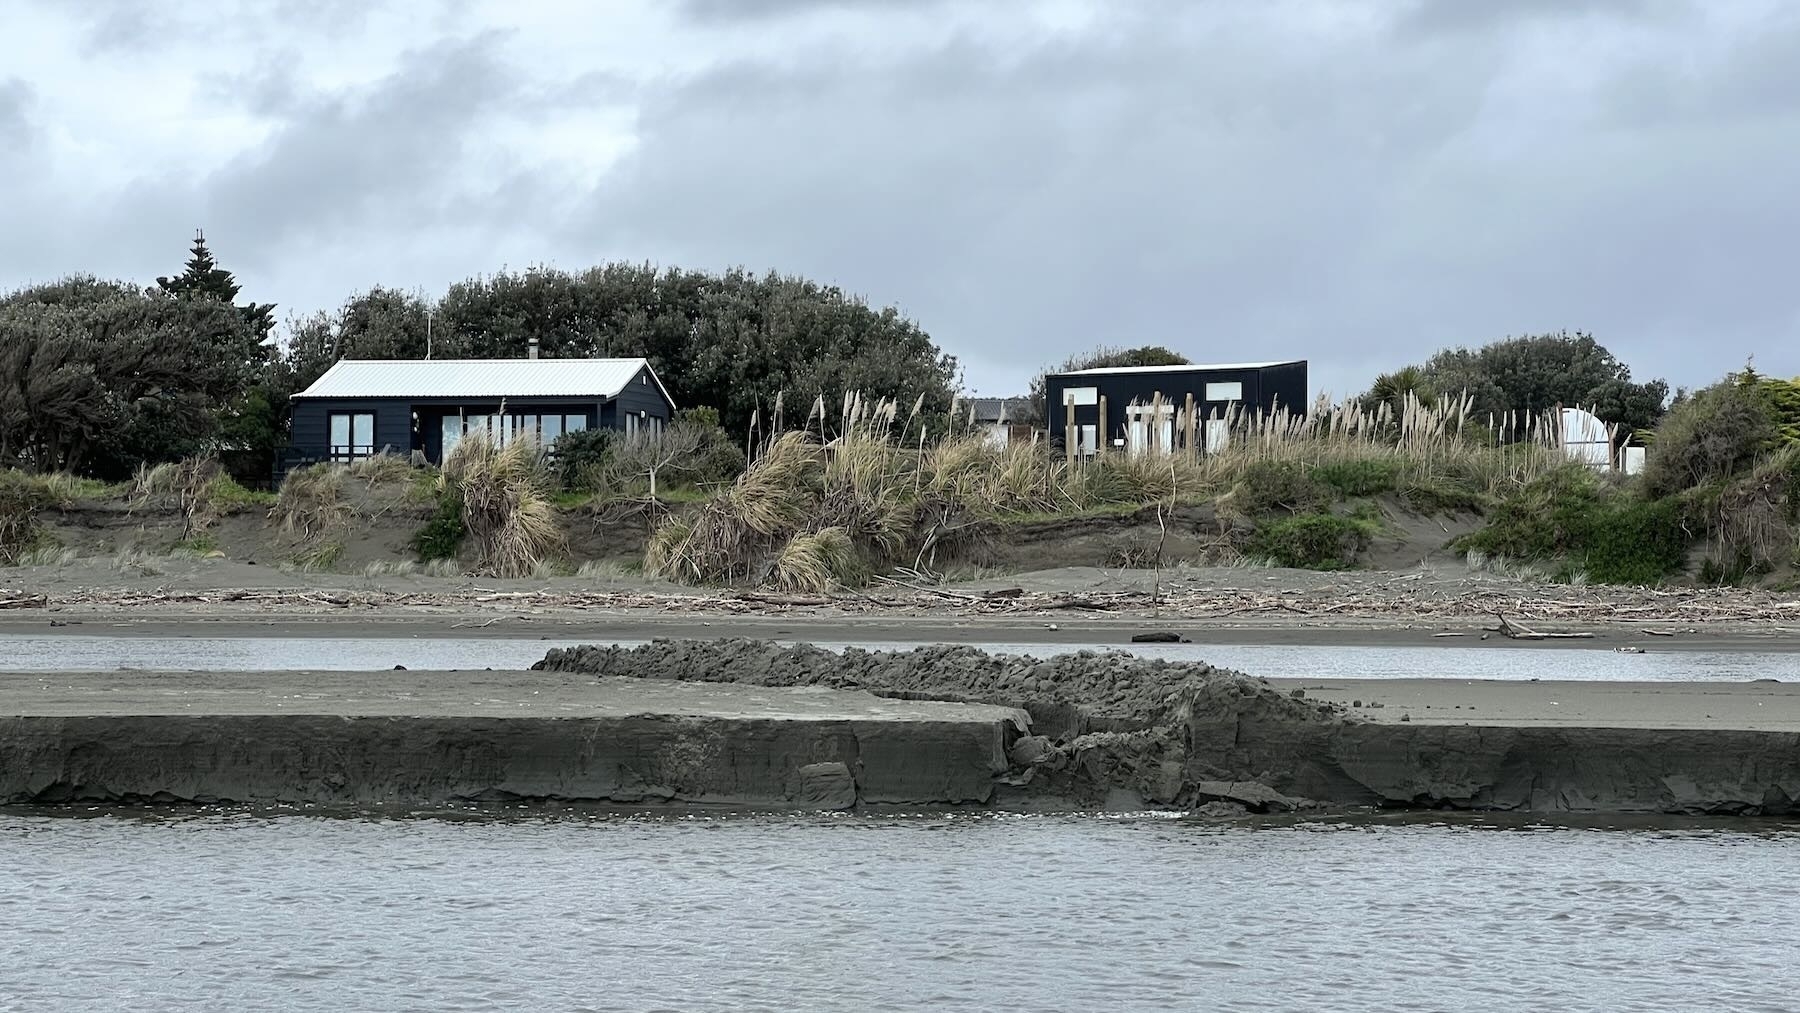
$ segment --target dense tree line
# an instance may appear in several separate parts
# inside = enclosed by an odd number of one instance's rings
[[[1366,408],[1385,402],[1395,407],[1410,394],[1429,406],[1444,398],[1470,397],[1472,416],[1484,424],[1490,416],[1499,421],[1511,415],[1515,420],[1559,406],[1587,408],[1604,421],[1621,425],[1627,432],[1652,428],[1665,412],[1670,393],[1668,383],[1659,379],[1641,383],[1632,381],[1630,368],[1587,333],[1564,333],[1509,338],[1474,349],[1459,347],[1439,351],[1421,366],[1410,366],[1379,376],[1361,399]]]
[[[416,358],[430,353],[440,358],[519,358],[535,336],[543,357],[647,357],[680,407],[715,407],[726,430],[742,434],[760,407],[763,419],[779,394],[787,405],[809,405],[822,393],[830,402],[853,390],[910,403],[923,394],[926,411],[946,412],[954,392],[955,360],[942,353],[923,329],[891,308],[876,309],[836,288],[795,277],[734,271],[720,274],[614,263],[577,273],[542,268],[461,282],[435,302],[380,287],[350,298],[336,314],[317,314],[296,323],[288,356],[293,382],[303,387],[338,358]]]
[[[289,319],[283,341],[274,340],[273,305],[241,301],[238,282],[214,260],[201,236],[183,270],[146,288],[80,276],[0,296],[0,465],[120,478],[141,463],[174,459],[206,449],[225,451],[245,478],[264,475],[287,438],[290,399],[341,358],[521,358],[534,338],[543,357],[644,356],[650,360],[680,406],[716,408],[722,426],[739,438],[782,397],[791,417],[822,395],[831,404],[850,391],[922,404],[929,414],[948,411],[955,391],[956,364],[915,321],[809,279],[737,270],[719,273],[614,263],[572,273],[543,267],[476,278],[451,286],[438,300],[379,286],[353,296],[336,310]],[[1578,404],[1631,431],[1653,428],[1667,410],[1669,387],[1662,381],[1635,382],[1629,369],[1590,335],[1561,333],[1507,339],[1478,348],[1444,349],[1422,364],[1383,374],[1361,399],[1365,405],[1469,396],[1475,422]],[[1062,362],[1057,369],[1184,364],[1187,358],[1163,346],[1097,349]],[[1030,382],[1034,406],[1042,408],[1043,373]]]
[[[226,450],[244,477],[264,475],[287,438],[290,398],[343,358],[522,358],[536,337],[542,357],[647,357],[682,408],[711,407],[727,430],[742,436],[756,416],[766,421],[778,396],[791,407],[858,391],[947,412],[953,397],[955,364],[917,324],[890,308],[876,309],[838,289],[800,278],[735,271],[718,274],[615,263],[574,274],[546,268],[477,278],[452,286],[439,301],[379,286],[351,297],[337,311],[290,319],[285,342],[273,343],[273,305],[239,302],[239,285],[214,260],[201,237],[185,270],[148,289],[82,277],[14,292],[0,301],[0,466],[72,470],[116,479],[142,463],[166,460],[208,448]]]

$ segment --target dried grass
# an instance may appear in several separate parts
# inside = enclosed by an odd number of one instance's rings
[[[329,464],[318,464],[296,469],[288,473],[279,490],[276,503],[269,513],[283,534],[294,537],[311,538],[348,525],[354,513],[344,496],[345,470]]]
[[[530,576],[540,564],[563,548],[564,538],[552,497],[556,488],[541,447],[535,439],[514,439],[501,446],[479,434],[461,440],[444,463],[442,481],[445,489],[460,498],[465,528],[480,572],[499,577]]]
[[[976,521],[1209,501],[1253,513],[1268,509],[1244,488],[1261,474],[1290,471],[1324,496],[1396,493],[1425,510],[1461,509],[1519,486],[1567,460],[1545,441],[1555,432],[1549,420],[1500,420],[1493,427],[1533,434],[1528,445],[1483,442],[1469,419],[1468,397],[1427,405],[1414,397],[1370,411],[1319,403],[1312,412],[1231,413],[1227,446],[1208,454],[1161,446],[1139,454],[1109,453],[1074,462],[1044,440],[997,446],[953,413],[948,434],[931,442],[917,406],[904,419],[896,401],[846,395],[834,420],[823,398],[815,401],[800,430],[771,436],[735,483],[694,511],[667,518],[652,535],[644,568],[653,576],[690,583],[817,587],[828,571],[840,577],[922,559],[944,538]],[[1202,426],[1177,408],[1177,433]],[[838,555],[846,539],[858,566],[845,567]]]

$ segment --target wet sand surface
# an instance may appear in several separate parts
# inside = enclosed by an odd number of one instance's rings
[[[839,720],[940,720],[953,716],[975,720],[1004,720],[1009,708],[886,699],[858,691],[592,677],[565,672],[422,672],[255,671],[204,672],[7,673],[0,676],[0,716],[149,715],[270,715],[287,714],[442,717],[620,716],[646,714]],[[1800,683],[1546,682],[1425,679],[1368,680],[1267,679],[1278,690],[1345,705],[1355,716],[1372,721],[1510,727],[1536,726],[1800,731]]]
[[[1355,680],[1268,679],[1277,688],[1302,691],[1307,697],[1348,705],[1352,714],[1374,722],[1507,727],[1571,727],[1773,731],[1800,732],[1800,684],[1762,682],[1732,683],[1452,680],[1424,679]]]
[[[0,716],[299,715],[403,717],[621,717],[652,715],[812,721],[1008,721],[1017,714],[1012,709],[985,705],[890,699],[859,691],[815,687],[773,688],[736,684],[594,677],[562,672],[423,672],[258,671],[252,672],[202,672],[8,673],[0,676]]]
[[[1593,633],[1592,638],[1527,641],[1485,632],[1481,623],[1323,620],[1237,622],[1073,614],[1019,617],[821,615],[817,609],[768,615],[697,615],[692,612],[560,612],[549,610],[495,616],[474,608],[441,614],[234,612],[227,610],[145,612],[95,608],[0,612],[0,635],[394,638],[398,637],[555,639],[606,642],[657,638],[696,639],[750,637],[796,641],[976,644],[1000,642],[1027,644],[1129,644],[1134,634],[1171,633],[1194,644],[1394,647],[1523,648],[1549,651],[1624,646],[1659,651],[1711,651],[1800,652],[1800,633],[1783,626],[1715,623],[1686,627],[1668,636],[1647,633],[1642,624],[1606,626],[1568,624],[1557,629]]]

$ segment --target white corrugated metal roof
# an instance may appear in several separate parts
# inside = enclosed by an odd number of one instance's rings
[[[1134,373],[1183,372],[1258,369],[1284,365],[1304,364],[1306,360],[1287,360],[1281,361],[1216,364],[1192,364],[1133,367],[1104,367],[1048,374],[1052,376],[1071,376]]]
[[[340,360],[296,398],[455,398],[488,399],[526,397],[613,398],[649,363],[643,358],[606,359],[402,360]],[[652,369],[650,379],[668,396]]]

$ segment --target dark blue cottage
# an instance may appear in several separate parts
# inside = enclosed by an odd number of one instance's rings
[[[1265,416],[1273,412],[1304,413],[1308,403],[1308,362],[1298,360],[1278,362],[1142,367],[1107,367],[1046,375],[1046,429],[1052,441],[1084,457],[1103,449],[1121,449],[1136,455],[1156,448],[1165,451],[1190,449],[1188,433],[1192,432],[1192,452],[1223,450],[1233,419],[1251,415]],[[1191,405],[1193,412],[1191,430],[1186,414]]]
[[[334,365],[310,387],[293,397],[292,455],[299,460],[348,462],[382,453],[418,454],[434,465],[467,433],[482,432],[503,443],[524,433],[534,433],[547,445],[567,432],[605,426],[628,433],[658,433],[673,417],[674,403],[646,359],[531,359],[515,360],[343,360]]]

